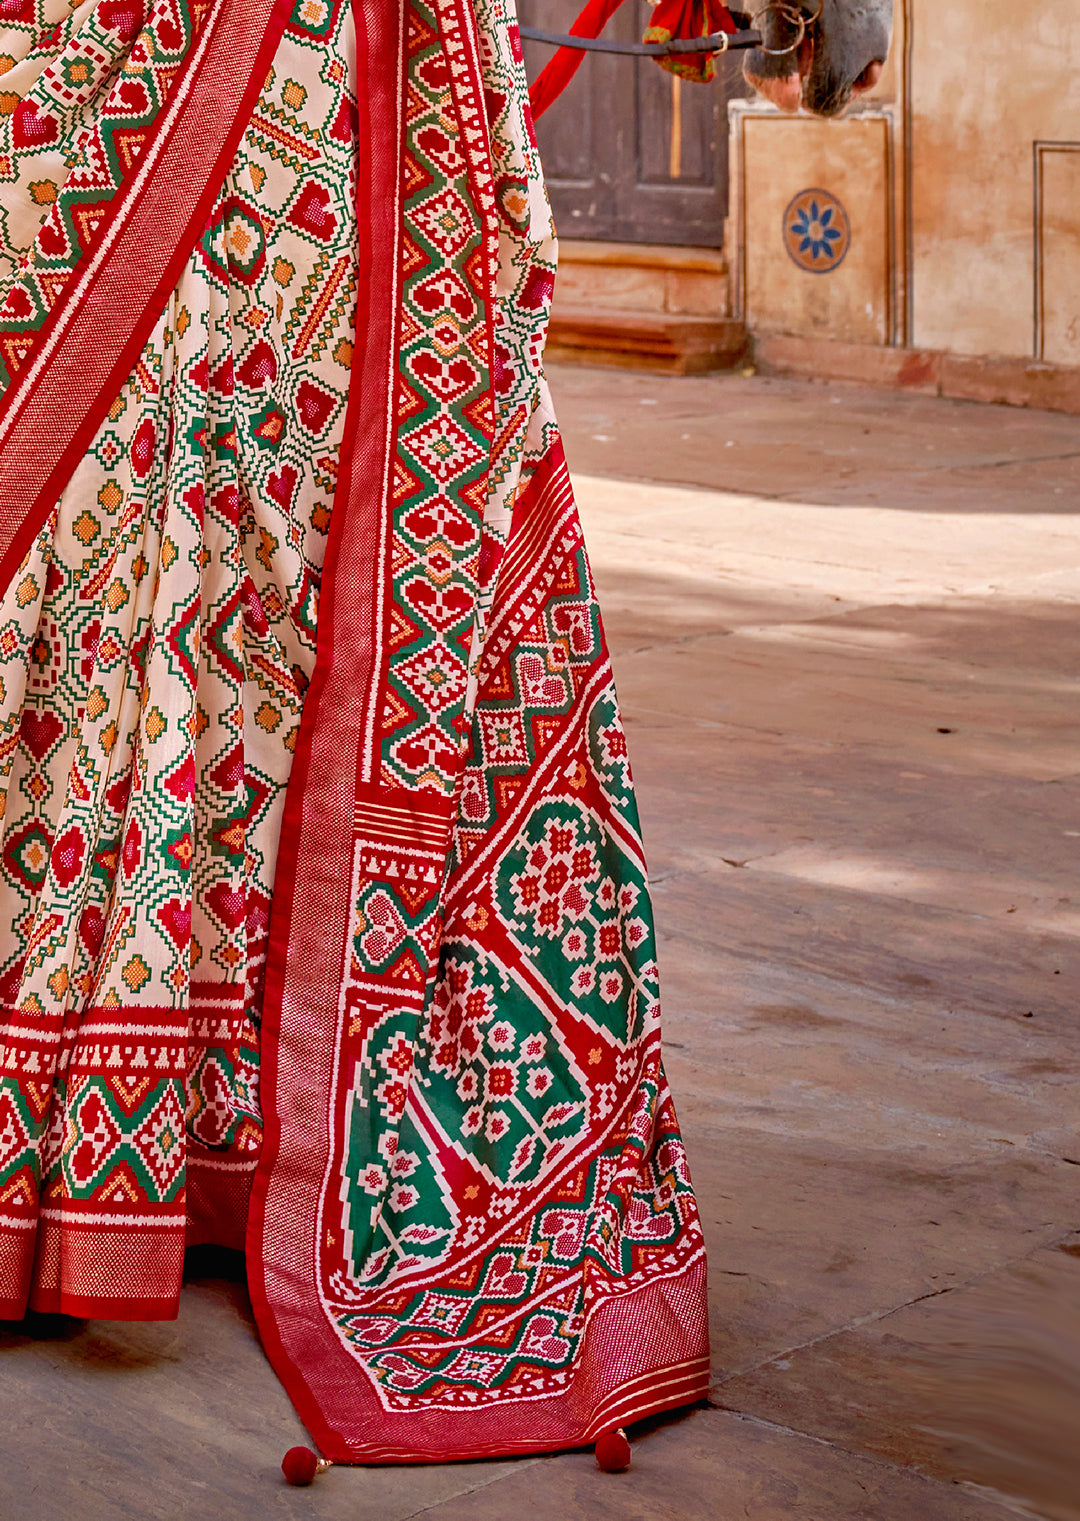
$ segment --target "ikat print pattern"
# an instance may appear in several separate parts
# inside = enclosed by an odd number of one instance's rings
[[[629,767],[596,599],[540,362],[556,261],[515,22],[504,0],[407,0],[395,324],[386,520],[389,550],[371,614],[375,695],[348,694],[359,750],[338,760],[348,813],[339,875],[349,903],[344,944],[332,944],[334,1047],[304,1053],[303,1083],[330,1145],[325,1169],[291,1182],[312,1194],[318,1225],[311,1282],[288,1281],[290,1325],[311,1316],[350,1366],[347,1456],[372,1456],[364,1400],[426,1432],[375,1457],[460,1456],[454,1427],[410,1420],[417,1413],[521,1424],[507,1450],[578,1442],[609,1407],[622,1418],[700,1395],[705,1365],[702,1232],[660,1055],[655,943]],[[349,478],[347,416],[359,279],[356,43],[344,0],[300,0],[203,233],[139,360],[0,604],[0,1306],[91,1313],[174,1313],[186,1223],[237,1240],[246,1181],[263,1146],[262,1042],[286,1071],[271,993],[260,1021],[278,848],[309,686],[320,681],[324,548],[340,526],[337,475]],[[168,104],[170,83],[216,11],[193,0],[87,0],[73,11],[39,0],[32,20],[3,34],[0,78],[16,97],[0,164],[0,383],[30,364],[56,293],[108,224],[109,208]],[[667,1330],[630,1335],[636,1376],[621,1383],[627,1348],[603,1342],[613,1307],[632,1325],[644,1304],[680,1306]],[[300,1371],[315,1391],[325,1364]]]
[[[472,203],[465,153],[448,91],[448,65],[433,12],[415,4],[408,9],[408,102],[403,180],[405,238],[393,493],[393,614],[382,725],[382,784],[451,794],[454,788],[462,743],[460,719],[473,631],[474,596],[492,431],[491,400],[486,364],[487,304],[483,282],[482,229]]]
[[[142,0],[87,0],[74,8],[48,0],[33,0],[0,34],[0,95],[7,108],[0,123],[0,391],[26,366],[50,311],[70,277],[96,243],[118,192],[133,171],[168,99],[170,85],[198,37],[216,0],[160,0],[147,7]]]
[[[686,1272],[703,1254],[700,1229],[684,1153],[659,1060],[659,999],[653,930],[622,731],[573,503],[556,471],[547,490],[518,497],[546,554],[498,586],[468,771],[480,784],[460,795],[454,870],[445,894],[438,971],[420,1018],[403,1007],[371,1019],[373,984],[355,958],[346,996],[348,1082],[343,1112],[345,1141],[337,1217],[327,1190],[324,1301],[388,1410],[459,1409],[567,1390],[579,1369],[586,1326],[608,1299]],[[411,930],[400,901],[383,900],[384,916],[368,946],[381,957]],[[503,568],[518,565],[512,533]]]
[[[204,233],[142,356],[0,607],[0,779],[4,801],[0,864],[0,994],[4,1008],[0,1223],[32,1246],[31,1223],[90,1219],[106,1199],[113,1214],[162,1219],[184,1240],[186,1159],[210,1154],[249,1173],[260,1148],[258,1017],[281,809],[307,683],[314,663],[319,581],[333,498],[353,346],[355,90],[347,11],[340,3],[289,31]],[[98,34],[117,6],[104,0],[71,39],[53,37],[62,58]],[[58,195],[76,194],[77,164]],[[86,128],[71,124],[72,141],[85,144]]]
[[[565,1392],[580,1370],[584,1334],[596,1311],[612,1297],[680,1276],[702,1258],[703,1244],[684,1154],[659,1058],[659,989],[645,875],[625,745],[581,533],[539,376],[538,319],[546,315],[554,250],[524,115],[508,126],[510,99],[521,100],[520,57],[504,25],[487,36],[487,101],[499,234],[499,281],[489,378],[479,311],[483,208],[469,207],[466,160],[448,106],[437,16],[415,0],[409,11],[402,333],[389,652],[381,782],[384,809],[404,788],[456,797],[449,875],[440,901],[429,881],[446,848],[396,855],[396,881],[374,869],[372,843],[358,821],[334,1128],[344,1138],[322,1194],[321,1289],[326,1310],[387,1411],[453,1410]],[[485,380],[495,393],[495,426],[485,434]],[[432,796],[429,817],[433,842],[445,813]]]

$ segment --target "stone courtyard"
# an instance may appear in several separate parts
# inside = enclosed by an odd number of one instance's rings
[[[258,1346],[237,1258],[196,1253],[176,1324],[52,1321],[0,1328],[1,1521],[353,1518],[508,1521],[531,1512],[570,1521],[998,1521],[1014,1515],[1080,1519],[1080,1131],[1076,1095],[1080,958],[1080,432],[1070,416],[743,374],[672,379],[565,367],[552,381],[612,645],[655,889],[666,997],[666,1055],[709,1238],[714,1371],[710,1405],[638,1429],[630,1473],[602,1476],[588,1453],[438,1468],[333,1470],[308,1491],[287,1490],[276,1468],[287,1446],[307,1439]]]

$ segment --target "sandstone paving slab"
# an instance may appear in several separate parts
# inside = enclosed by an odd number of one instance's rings
[[[698,1410],[674,1423],[657,1425],[636,1436],[631,1470],[618,1475],[599,1474],[591,1456],[585,1453],[543,1460],[537,1467],[506,1476],[478,1491],[437,1505],[427,1514],[441,1521],[501,1521],[520,1515],[540,1514],[560,1517],[560,1521],[741,1521],[1005,1521],[1011,1513],[985,1493],[970,1493],[955,1485],[931,1481],[903,1467],[857,1457],[795,1433],[716,1410]]]
[[[910,481],[911,497],[933,503],[936,510],[960,513],[986,511],[989,502],[994,505],[990,508],[1018,514],[1038,510],[1066,514],[1075,513],[1080,471],[1073,433],[1072,448],[1059,454],[1020,457],[1007,461],[988,459],[984,465],[957,465],[950,468],[937,467],[912,474]],[[877,499],[891,502],[897,499],[886,483],[876,491]],[[848,494],[855,495],[855,482],[849,482]]]
[[[939,763],[916,767],[910,760],[862,749],[839,756],[836,745],[784,736],[720,734],[675,716],[630,712],[626,716],[637,780],[644,794],[643,829],[653,880],[660,885],[678,870],[784,870],[825,886],[845,887],[979,915],[1056,914],[1065,922],[1076,904],[1080,843],[1080,777],[1046,782],[963,772]]]
[[[723,580],[752,579],[760,585],[821,591],[866,601],[909,600],[979,593],[991,587],[1006,592],[1017,577],[1025,587],[1033,578],[1052,577],[1080,563],[1080,526],[1076,514],[990,511],[962,516],[939,511],[931,500],[919,511],[872,504],[832,506],[807,499],[771,499],[721,488],[696,489],[655,482],[627,481],[577,472],[574,478],[589,539],[612,565],[654,569],[658,553],[665,569],[680,564],[699,575],[706,572]],[[1059,595],[1076,600],[1075,583]]]
[[[971,1482],[1018,1500],[1054,1521],[1075,1521],[1080,1514],[1080,1490],[1077,1486],[1076,1432],[1080,1427],[1080,1239],[1074,1236],[961,1287],[792,1352],[752,1372],[719,1381],[716,1396],[723,1404],[821,1437],[830,1443],[905,1462],[928,1474]]]
[[[199,1275],[186,1285],[177,1322],[133,1324],[41,1317],[22,1329],[1,1322],[3,1453],[0,1463],[0,1516],[5,1521],[56,1521],[68,1515],[88,1521],[352,1521],[361,1515],[404,1521],[446,1498],[468,1493],[521,1464],[497,1463],[333,1470],[308,1490],[286,1487],[278,1466],[287,1447],[309,1440],[259,1345],[237,1254],[201,1253]]]
[[[830,614],[798,623],[772,619],[772,638],[795,638],[828,647],[846,646],[869,654],[884,651],[891,661],[911,664],[942,661],[977,671],[992,670],[1002,678],[1012,672],[1048,694],[1064,694],[1077,681],[1080,638],[1077,622],[1080,587],[1073,583],[1074,600],[1063,602],[1056,599],[1030,600],[1002,595],[945,599],[936,605],[878,605]],[[677,608],[672,607],[673,633]]]
[[[692,1021],[673,1015],[680,1051],[667,1042],[667,1062],[678,1083],[683,1112],[692,1101],[725,1124],[749,1124],[794,1137],[839,1136],[868,1150],[868,1166],[876,1146],[892,1154],[900,1150],[989,1168],[1036,1152],[1071,1166],[1077,1150],[1077,1123],[1055,1130],[1075,1086],[1075,1072],[1066,1052],[1031,1044],[1027,1059],[984,1053],[956,1050],[955,1020],[911,1020],[913,1040],[921,1025],[929,1034],[923,1053],[907,1056],[895,1040],[864,1022],[846,1021],[805,1003],[750,1004],[750,1016],[741,1029],[728,1026],[726,1043],[719,1048],[694,1040]],[[1061,1179],[1062,1190],[1076,1188],[1076,1179]],[[904,1010],[893,1008],[897,1022],[903,1022]],[[840,999],[823,1004],[831,1012]]]
[[[740,631],[720,641],[692,639],[624,656],[615,667],[622,701],[628,712],[674,716],[684,712],[688,693],[696,701],[692,723],[720,725],[749,733],[785,733],[827,744],[874,748],[875,752],[907,757],[914,768],[942,763],[961,772],[996,772],[1048,781],[1080,772],[1080,725],[1075,688],[1049,694],[1029,688],[1014,678],[988,678],[930,667],[919,680],[906,663],[870,662],[860,654],[771,640]],[[735,736],[717,733],[718,744]]]
[[[614,531],[598,553],[592,553],[592,569],[600,590],[604,625],[614,656],[619,660],[660,643],[677,642],[704,635],[720,639],[737,627],[813,619],[845,610],[859,611],[861,604],[811,586],[761,586],[702,563],[702,556],[691,547],[649,544],[646,552]],[[591,527],[587,530],[589,545],[605,535]]]
[[[984,1040],[998,1039],[997,1021],[1032,1020],[1025,1038],[1033,1050],[1050,1037],[1076,1049],[1074,1014],[1080,950],[1073,925],[1059,933],[1010,927],[1017,916],[1004,914],[993,920],[839,885],[815,884],[747,868],[724,874],[680,874],[658,884],[656,896],[662,919],[681,918],[683,939],[705,954],[713,938],[723,938],[733,956],[752,962],[772,962],[886,995],[906,987],[933,987],[943,1019],[962,1010],[984,1016]]]
[[[962,1162],[932,1151],[882,1147],[875,1156],[852,1135],[846,1141],[760,1124],[752,1112],[714,1124],[693,1097],[679,1106],[709,1249],[711,1333],[716,1387],[770,1365],[760,1376],[765,1385],[774,1377],[773,1360],[819,1340],[893,1314],[904,1305],[961,1285],[1061,1240],[1075,1214],[1069,1203],[1076,1185],[1061,1160],[1020,1150]]]
[[[797,380],[720,374],[663,382],[646,375],[604,374],[555,366],[551,375],[570,467],[578,473],[682,483],[770,497],[793,496],[820,503],[875,502],[973,515],[990,510],[1073,513],[1080,484],[1080,456],[1075,419],[1066,416],[887,392],[841,382],[816,385]]]

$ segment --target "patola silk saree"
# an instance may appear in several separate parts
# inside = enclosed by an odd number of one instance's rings
[[[654,934],[627,757],[590,574],[540,362],[555,254],[513,16],[486,0],[64,0],[0,0],[0,1310],[135,1319],[176,1314],[186,1242],[246,1247],[251,1292],[266,1351],[324,1455],[343,1462],[427,1461],[555,1449],[706,1392],[703,1238],[661,1058]]]

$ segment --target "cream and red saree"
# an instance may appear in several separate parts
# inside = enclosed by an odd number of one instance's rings
[[[702,1234],[660,1059],[654,936],[626,753],[587,562],[540,363],[555,255],[514,25],[496,0],[222,0],[0,0],[0,1001],[0,1310],[151,1319],[176,1314],[185,1241],[244,1246],[263,1344],[322,1451],[338,1461],[423,1461],[553,1449],[705,1393],[707,1368]]]

